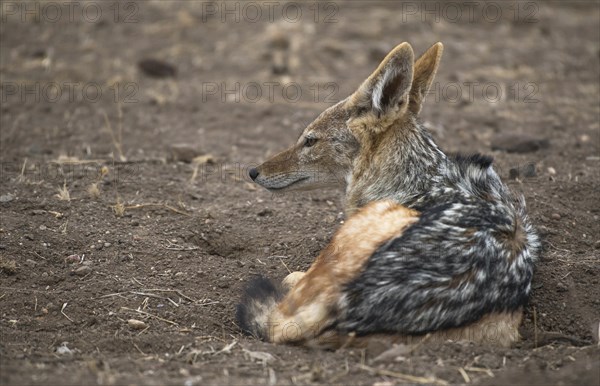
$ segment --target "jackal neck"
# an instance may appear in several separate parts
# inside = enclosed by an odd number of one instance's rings
[[[360,139],[361,146],[346,187],[345,213],[349,215],[359,208],[372,201],[387,199],[392,199],[404,205],[408,206],[430,189],[438,178],[441,172],[441,167],[448,157],[437,146],[428,132],[415,118],[411,117],[390,128],[383,134],[364,132]]]

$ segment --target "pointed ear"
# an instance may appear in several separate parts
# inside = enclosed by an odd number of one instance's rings
[[[443,50],[443,45],[439,42],[432,46],[422,55],[416,60],[414,67],[414,76],[412,86],[410,93],[409,109],[416,117],[419,113],[426,96],[432,84],[440,62]]]
[[[412,47],[406,42],[399,45],[390,52],[384,59],[378,67],[363,83],[359,88],[354,95],[355,101],[360,108],[371,110],[379,117],[395,112],[400,113],[406,110],[409,100],[409,94],[411,87],[413,76],[414,53]]]

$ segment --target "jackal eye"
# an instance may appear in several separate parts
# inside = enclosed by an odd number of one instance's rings
[[[308,137],[305,139],[304,146],[305,147],[311,147],[317,142],[317,138],[312,137]]]

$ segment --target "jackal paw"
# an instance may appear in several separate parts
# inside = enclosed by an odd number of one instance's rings
[[[285,290],[289,290],[292,289],[305,274],[305,272],[295,271],[286,276],[282,282],[282,284]]]

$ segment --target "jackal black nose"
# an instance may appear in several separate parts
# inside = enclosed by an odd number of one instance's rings
[[[252,180],[254,180],[258,177],[259,173],[257,169],[255,168],[251,168],[249,171],[249,175]]]

